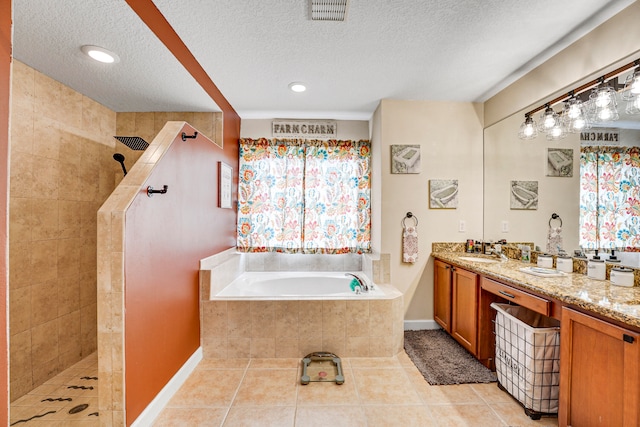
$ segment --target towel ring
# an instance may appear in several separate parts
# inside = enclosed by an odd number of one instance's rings
[[[418,221],[417,217],[412,214],[411,212],[407,212],[406,216],[402,219],[402,224],[403,228],[406,228],[405,221],[408,218],[412,218],[415,220],[415,224],[416,228],[418,225]]]
[[[559,220],[560,222],[560,227],[562,227],[562,220],[558,214],[557,213],[553,213],[549,221],[549,227],[551,227],[551,221],[555,219]]]

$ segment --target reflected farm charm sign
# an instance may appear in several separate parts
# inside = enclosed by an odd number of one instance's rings
[[[316,120],[310,120],[306,121],[300,120],[274,120],[272,123],[272,137],[301,137],[324,138],[337,138],[337,125],[336,121]]]

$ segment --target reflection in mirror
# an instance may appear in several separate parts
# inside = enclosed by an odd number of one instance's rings
[[[533,139],[519,139],[518,134],[526,113],[541,105],[534,105],[484,129],[484,239],[496,241],[502,239],[512,242],[532,242],[543,251],[556,253],[559,248],[573,255],[574,250],[612,249],[629,251],[640,249],[640,221],[637,194],[633,192],[640,182],[637,148],[629,151],[628,147],[640,146],[640,115],[625,113],[626,101],[618,94],[620,120],[598,124],[579,133],[568,133],[566,137],[558,140],[548,140],[543,132]],[[535,209],[524,208],[513,201],[513,181],[535,182],[539,186]],[[597,163],[587,163],[587,157],[592,156],[607,159],[606,169],[601,161],[600,185],[596,186],[595,175],[584,170],[581,180],[581,149],[584,163],[597,168]],[[639,253],[617,253],[626,265],[640,266]],[[559,226],[559,222],[551,220],[555,212],[562,221],[560,240],[553,230]],[[599,195],[583,191],[582,210],[581,216],[581,188],[600,188]],[[608,215],[597,219],[596,204]],[[634,73],[632,69],[619,76],[623,88],[626,75]],[[557,113],[561,111],[563,103],[552,105]],[[543,109],[532,116],[537,122]],[[558,96],[565,96],[568,92],[558,92]]]

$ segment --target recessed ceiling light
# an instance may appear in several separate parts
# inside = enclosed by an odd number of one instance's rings
[[[105,63],[117,63],[120,59],[117,54],[106,49],[98,46],[88,45],[83,45],[81,48],[82,52],[89,56],[93,59],[100,62]]]
[[[306,86],[304,83],[300,82],[293,82],[288,85],[289,89],[295,92],[302,92],[306,91]]]

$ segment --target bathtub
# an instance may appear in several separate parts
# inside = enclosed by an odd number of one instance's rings
[[[216,294],[212,295],[210,299],[243,299],[286,300],[298,299],[313,300],[336,299],[368,299],[385,297],[385,288],[375,285],[362,272],[352,272],[348,274],[355,274],[371,288],[368,292],[357,293],[351,290],[350,286],[353,276],[348,275],[344,272],[245,272]]]
[[[403,294],[390,284],[374,284],[374,290],[357,294],[350,289],[351,276],[345,276],[345,272],[263,272],[241,271],[221,283],[228,269],[201,270],[202,285],[201,314],[201,344],[205,358],[301,358],[312,352],[321,351],[331,352],[341,357],[392,357],[403,350],[404,322]],[[372,280],[360,271],[353,272],[370,286]]]

